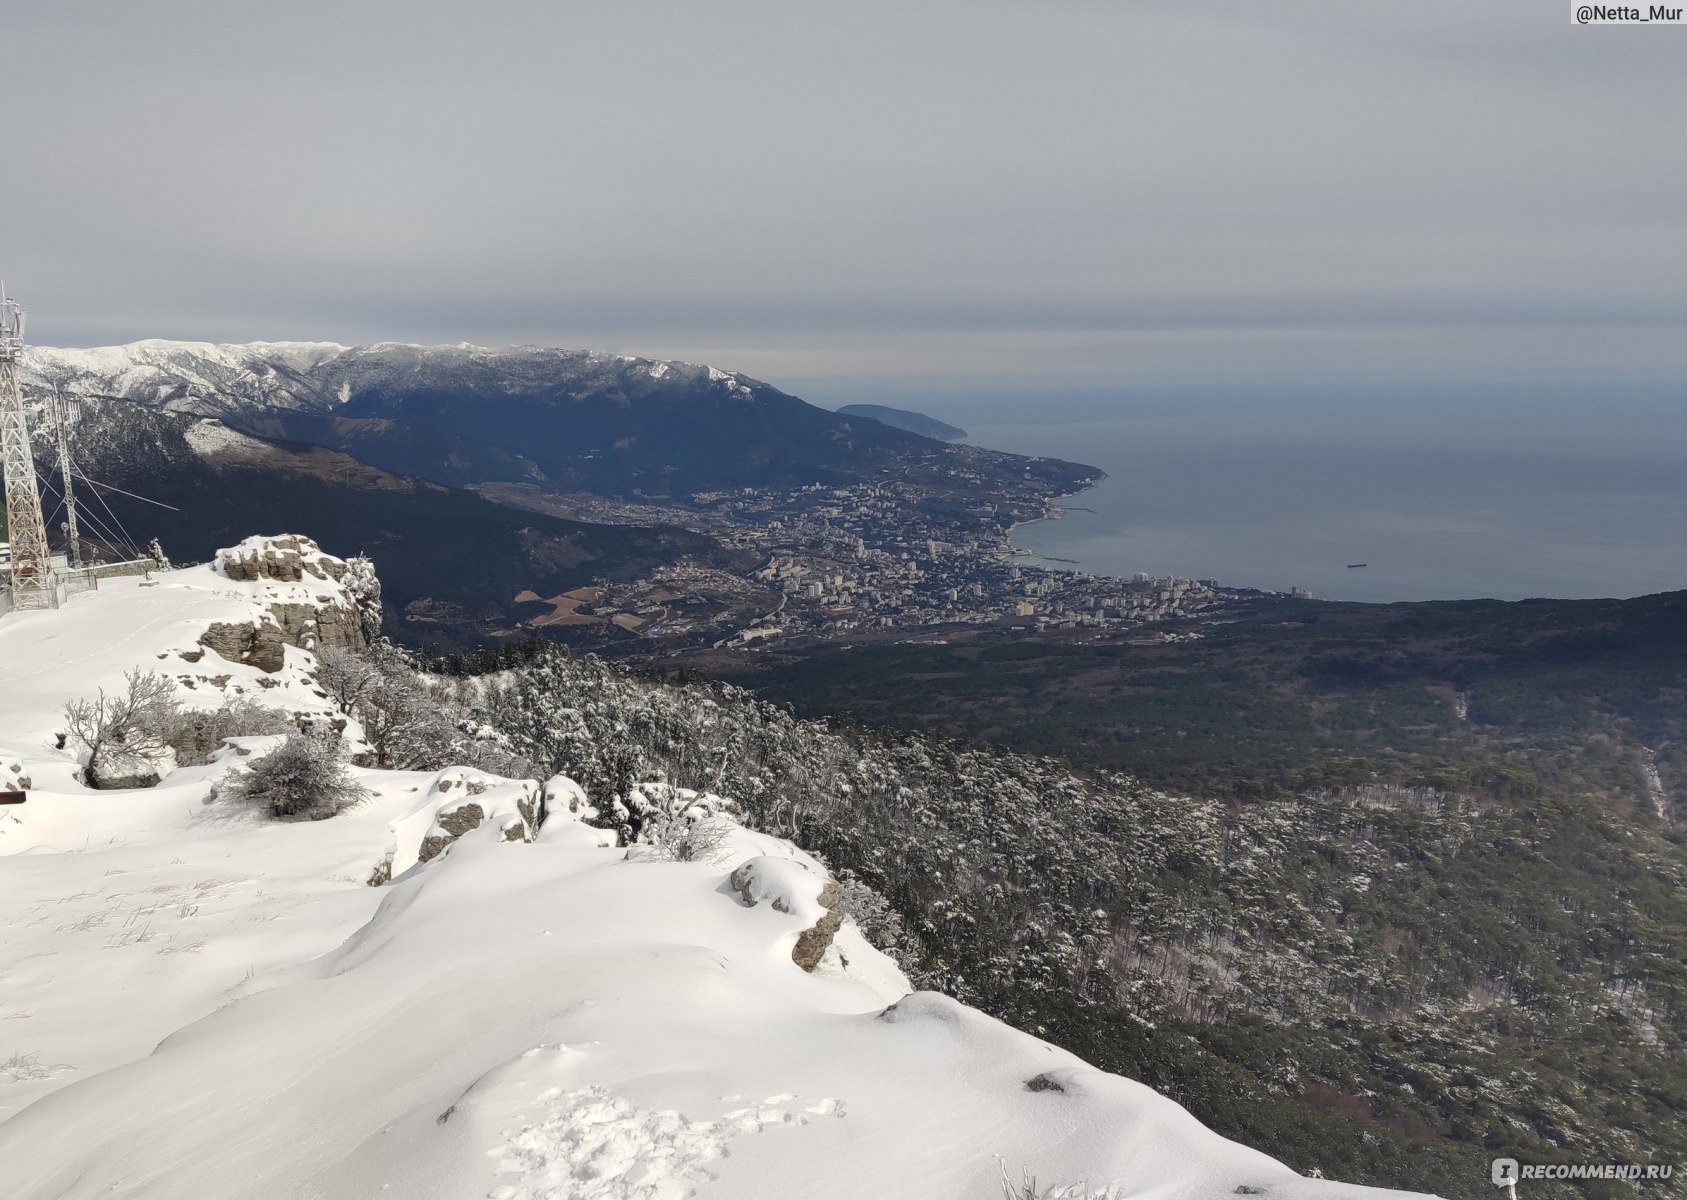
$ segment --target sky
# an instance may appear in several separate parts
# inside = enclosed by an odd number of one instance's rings
[[[1576,27],[1560,0],[1413,0],[1409,3],[1032,0],[663,3],[658,0],[235,4],[160,0],[9,5],[0,38],[6,135],[0,163],[0,275],[31,310],[31,341],[87,346],[147,338],[540,343],[700,361],[826,392],[994,387],[1446,380],[1687,381],[1687,27]]]

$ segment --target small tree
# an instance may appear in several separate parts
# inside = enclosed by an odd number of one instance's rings
[[[317,820],[329,818],[367,799],[370,793],[353,779],[350,772],[327,739],[307,734],[291,734],[278,748],[252,762],[246,771],[226,785],[225,794],[258,805],[277,818],[302,817]]]
[[[381,673],[369,658],[335,646],[326,646],[316,652],[317,665],[316,680],[343,715],[350,715],[360,700],[375,688],[381,679]]]
[[[173,681],[156,673],[136,668],[125,675],[125,690],[109,697],[102,688],[95,700],[77,699],[64,705],[68,739],[80,745],[85,753],[84,777],[91,787],[100,787],[102,778],[112,778],[114,768],[152,765],[166,754],[178,732],[182,716]]]

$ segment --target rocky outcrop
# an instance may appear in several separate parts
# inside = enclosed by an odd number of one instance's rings
[[[332,594],[315,597],[316,603],[278,603],[269,605],[269,611],[282,631],[283,640],[289,644],[312,650],[328,646],[360,653],[368,647],[359,615],[336,601]]]
[[[246,664],[268,673],[280,672],[285,662],[285,646],[289,644],[278,624],[264,621],[246,624],[214,623],[199,637],[199,644],[216,653],[229,662]]]
[[[354,572],[350,563],[325,553],[309,538],[296,535],[251,538],[216,554],[213,570],[234,582],[288,585],[258,589],[265,616],[248,623],[216,623],[200,635],[200,644],[230,661],[249,665],[269,674],[284,667],[286,645],[313,651],[329,646],[359,653],[367,649],[371,622],[370,603],[378,613],[378,587],[362,559],[363,571]]]

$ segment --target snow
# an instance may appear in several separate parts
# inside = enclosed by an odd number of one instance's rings
[[[63,725],[62,708],[67,701],[122,688],[125,672],[137,667],[167,675],[181,684],[180,697],[191,707],[214,708],[230,695],[244,695],[290,711],[329,713],[330,707],[309,678],[310,656],[288,647],[286,668],[272,676],[245,664],[227,662],[198,645],[199,636],[213,624],[260,623],[271,602],[312,603],[317,596],[337,594],[337,586],[319,579],[293,585],[267,579],[241,584],[203,566],[139,577],[100,580],[98,590],[74,596],[58,611],[17,611],[0,618],[0,756],[16,755],[39,787],[73,785],[74,759],[52,748]],[[0,854],[5,853],[13,814],[0,809]]]
[[[198,695],[235,688],[288,707],[312,703],[308,653],[292,650],[272,689],[239,664],[181,661],[208,622],[258,619],[274,593],[325,584],[234,583],[207,567],[108,583],[56,610],[0,618],[0,759],[35,777],[28,802],[0,814],[0,1152],[7,1200],[84,1197],[579,1200],[998,1196],[1001,1170],[1162,1200],[1229,1197],[1245,1184],[1276,1200],[1345,1200],[1398,1194],[1302,1178],[1264,1155],[1218,1138],[1170,1100],[941,996],[918,992],[847,923],[822,968],[809,975],[790,960],[790,944],[814,919],[824,867],[788,842],[735,827],[719,863],[631,860],[607,832],[581,824],[587,797],[568,779],[547,780],[551,817],[534,842],[505,841],[503,820],[535,786],[456,767],[437,773],[357,771],[369,802],[327,821],[275,822],[217,796],[217,780],[271,743],[250,738],[144,792],[88,792],[74,781],[71,754],[54,748],[59,706],[140,666],[203,676]],[[417,862],[419,842],[468,797],[491,815],[429,862]],[[372,869],[391,861],[393,882],[370,887]],[[754,898],[747,906],[732,876],[743,867]]]
[[[731,882],[748,904],[768,903],[778,911],[796,915],[807,925],[812,925],[822,914],[819,898],[826,879],[823,872],[800,862],[790,859],[764,855],[742,862],[732,874]]]
[[[213,458],[231,454],[260,452],[269,448],[265,444],[232,429],[215,419],[207,419],[196,422],[184,431],[185,440],[198,453],[208,458]]]

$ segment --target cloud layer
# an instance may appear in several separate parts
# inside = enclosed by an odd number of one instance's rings
[[[4,59],[11,131],[0,167],[0,271],[31,306],[36,340],[78,345],[147,337],[542,342],[705,359],[766,378],[1054,381],[1584,376],[1687,378],[1687,88],[1681,28],[1578,27],[1549,3],[1365,5],[1285,0],[1266,6],[1054,0],[813,3],[299,3],[270,6],[164,2],[33,6],[7,15]]]

